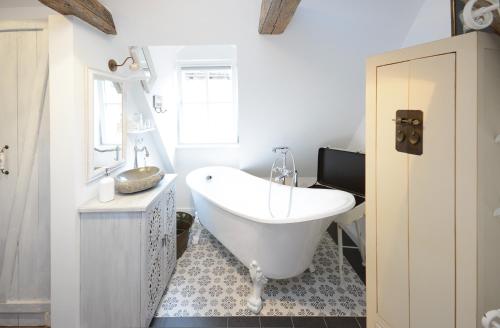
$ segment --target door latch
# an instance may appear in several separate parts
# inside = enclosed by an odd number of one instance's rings
[[[5,175],[9,175],[9,171],[5,168],[6,163],[6,159],[7,155],[6,152],[9,148],[9,147],[10,146],[6,145],[0,149],[0,173]]]
[[[423,112],[420,110],[396,110],[396,118],[392,120],[395,122],[395,146],[397,151],[417,155],[421,155],[423,152]]]

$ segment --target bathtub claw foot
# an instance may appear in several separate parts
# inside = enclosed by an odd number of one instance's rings
[[[316,270],[315,266],[313,265],[315,264],[311,264],[309,267],[309,271],[310,273],[314,273]]]
[[[261,298],[263,290],[268,280],[263,274],[261,270],[256,261],[253,261],[250,266],[249,270],[253,285],[253,289],[251,294],[247,302],[247,306],[253,313],[258,314],[261,310],[263,306],[262,298]]]

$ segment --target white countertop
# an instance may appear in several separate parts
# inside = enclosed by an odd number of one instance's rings
[[[166,174],[160,183],[155,187],[145,191],[132,194],[124,194],[116,193],[114,200],[104,203],[100,202],[97,197],[87,202],[78,208],[80,213],[91,213],[114,212],[144,212],[151,203],[155,201],[160,194],[174,181],[177,176],[176,174]]]

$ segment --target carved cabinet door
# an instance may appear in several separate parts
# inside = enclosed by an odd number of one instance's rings
[[[145,323],[143,324],[148,325],[154,315],[159,302],[163,294],[164,288],[163,268],[164,268],[163,252],[165,224],[164,219],[166,215],[165,206],[166,200],[162,195],[146,212],[145,228],[143,253],[144,255],[144,271],[145,275],[143,279],[142,303]]]
[[[175,187],[173,186],[163,192],[160,196],[148,209],[145,214],[143,225],[144,229],[143,238],[143,286],[141,294],[142,296],[142,316],[144,325],[148,326],[154,315],[172,274],[176,264],[176,222],[175,199]]]
[[[166,192],[165,203],[166,206],[165,211],[165,238],[163,250],[163,257],[164,261],[163,272],[163,281],[165,289],[176,265],[176,219],[175,196],[175,187],[171,187],[173,188]]]

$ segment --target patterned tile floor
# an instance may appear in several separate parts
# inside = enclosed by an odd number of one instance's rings
[[[251,289],[251,279],[247,268],[242,264],[219,242],[206,230],[198,222],[193,225],[191,236],[199,236],[199,243],[194,243],[192,237],[186,251],[178,261],[177,266],[168,288],[156,313],[156,317],[193,317],[216,316],[249,316],[253,315],[246,307],[246,301]],[[365,286],[346,260],[344,260],[344,279],[341,284],[338,272],[337,246],[326,232],[318,248],[313,260],[316,270],[313,274],[307,271],[300,276],[285,280],[270,280],[264,291],[264,306],[260,314],[262,316],[366,316]]]

